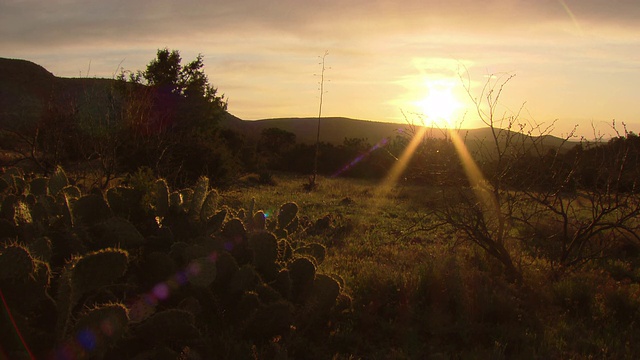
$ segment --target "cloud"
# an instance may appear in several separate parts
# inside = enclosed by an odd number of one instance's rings
[[[317,55],[330,50],[326,114],[384,120],[400,115],[401,104],[424,75],[454,76],[455,64],[464,64],[470,70],[472,81],[482,81],[482,75],[507,72],[519,74],[509,92],[516,101],[528,101],[536,108],[546,107],[545,116],[605,117],[621,109],[637,109],[633,96],[616,94],[620,88],[634,95],[640,67],[640,4],[635,0],[403,0],[273,0],[182,0],[0,0],[0,55],[28,59],[44,66],[58,76],[92,76],[111,77],[119,65],[131,70],[143,69],[159,48],[179,49],[185,62],[203,52],[207,73],[214,84],[230,97],[230,109],[245,118],[314,114],[317,109]],[[638,110],[626,110],[619,118],[632,118]],[[567,103],[578,104],[569,110]]]
[[[5,0],[0,18],[3,36],[2,46],[66,46],[120,42],[125,43],[146,43],[151,40],[205,37],[240,37],[257,34],[289,35],[309,39],[350,39],[376,37],[397,33],[459,32],[467,33],[511,34],[523,31],[535,31],[545,24],[562,23],[571,28],[573,19],[585,29],[605,25],[623,29],[634,27],[640,17],[640,7],[635,0],[621,0],[605,2],[598,0],[545,0],[533,2],[521,0],[474,1],[408,0],[401,2],[390,0],[367,1],[363,0],[314,0],[302,2],[295,0],[273,1],[251,0],[221,1],[188,0],[179,2],[164,0],[147,1],[137,0],[114,0],[110,1],[80,0],[17,1]],[[549,31],[558,31],[557,26]]]

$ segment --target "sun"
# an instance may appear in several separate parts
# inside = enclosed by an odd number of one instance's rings
[[[455,85],[448,81],[441,80],[428,82],[426,84],[428,91],[426,96],[422,99],[414,103],[419,112],[425,116],[427,125],[445,128],[449,128],[453,127],[455,120],[454,118],[463,106],[454,93]]]

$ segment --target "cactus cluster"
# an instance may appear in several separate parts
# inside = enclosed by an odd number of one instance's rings
[[[304,241],[305,231],[298,217],[299,207],[293,202],[282,205],[275,219],[268,218],[252,201],[248,210],[219,206],[217,190],[209,188],[209,179],[201,177],[193,189],[171,191],[164,180],[157,180],[150,194],[130,187],[114,187],[103,193],[84,194],[70,182],[62,168],[58,168],[50,178],[30,178],[18,170],[8,170],[0,178],[0,288],[25,342],[36,357],[71,358],[154,358],[162,357],[225,358],[247,358],[258,349],[268,348],[282,356],[295,355],[287,343],[302,343],[297,338],[305,336],[305,329],[316,326],[322,329],[351,306],[342,281],[318,271],[326,256],[324,245]],[[3,348],[11,359],[26,356],[23,343],[14,338]],[[11,333],[11,329],[3,323],[0,335]]]

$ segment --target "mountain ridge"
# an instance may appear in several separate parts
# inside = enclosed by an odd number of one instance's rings
[[[0,126],[17,127],[39,120],[52,98],[63,106],[69,105],[90,107],[95,112],[107,98],[110,88],[116,80],[101,78],[68,78],[58,77],[41,66],[29,60],[0,58]],[[322,117],[320,121],[320,141],[336,144],[342,144],[346,138],[362,138],[373,145],[385,138],[393,138],[415,125],[340,117]],[[305,143],[315,143],[318,129],[318,117],[290,117],[268,118],[256,120],[243,120],[227,112],[220,122],[221,127],[239,132],[254,140],[259,138],[262,131],[268,128],[277,128],[294,133],[298,142]],[[464,138],[482,140],[490,136],[487,128],[459,130]],[[447,130],[427,127],[427,135],[436,138],[444,138]],[[547,136],[552,146],[562,143],[562,139],[552,136]]]

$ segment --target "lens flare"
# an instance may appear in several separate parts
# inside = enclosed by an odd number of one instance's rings
[[[16,323],[10,310],[3,293],[1,288],[0,290],[0,297],[2,301],[4,307],[6,311],[12,325],[17,335],[28,354],[30,359],[35,359],[35,358],[27,344]]]
[[[169,288],[169,286],[165,283],[160,283],[155,286],[154,287],[152,291],[154,295],[157,299],[164,300],[168,298],[170,293]]]
[[[337,177],[354,166],[361,161],[366,158],[374,151],[382,147],[388,143],[388,138],[384,138],[372,147],[365,152],[359,155],[353,160],[335,173],[330,177]]]
[[[198,275],[201,271],[201,265],[195,260],[188,264],[185,268],[172,276],[166,281],[158,283],[152,287],[150,291],[138,296],[132,301],[127,304],[129,320],[133,322],[140,322],[154,314],[159,303],[166,300],[171,297],[171,292],[186,284],[192,278]],[[55,349],[53,355],[53,359],[68,360],[72,360],[86,357],[104,338],[113,336],[114,332],[114,324],[108,319],[104,319],[100,323],[96,323],[94,326],[85,328],[76,333],[75,337]],[[215,264],[218,258],[218,253],[215,251],[203,257],[203,259]],[[230,250],[234,247],[234,242],[228,242]],[[5,307],[8,309],[5,301]],[[4,295],[2,299],[4,303]],[[26,343],[22,342],[26,347]]]
[[[92,351],[96,348],[97,342],[96,335],[91,330],[87,328],[80,331],[76,336],[79,343],[86,351]]]
[[[572,21],[574,25],[580,34],[582,35],[583,33],[582,29],[577,20],[573,12],[569,7],[564,0],[558,0],[558,1],[565,11]]]
[[[201,271],[201,265],[194,261],[188,265],[188,271],[189,275],[193,276],[197,276]]]
[[[56,360],[72,360],[92,358],[97,354],[93,353],[100,347],[104,346],[106,340],[111,337],[117,332],[121,333],[126,325],[120,321],[116,321],[112,318],[108,316],[92,325],[82,328],[75,332],[75,335],[59,347],[55,349],[49,358]]]

